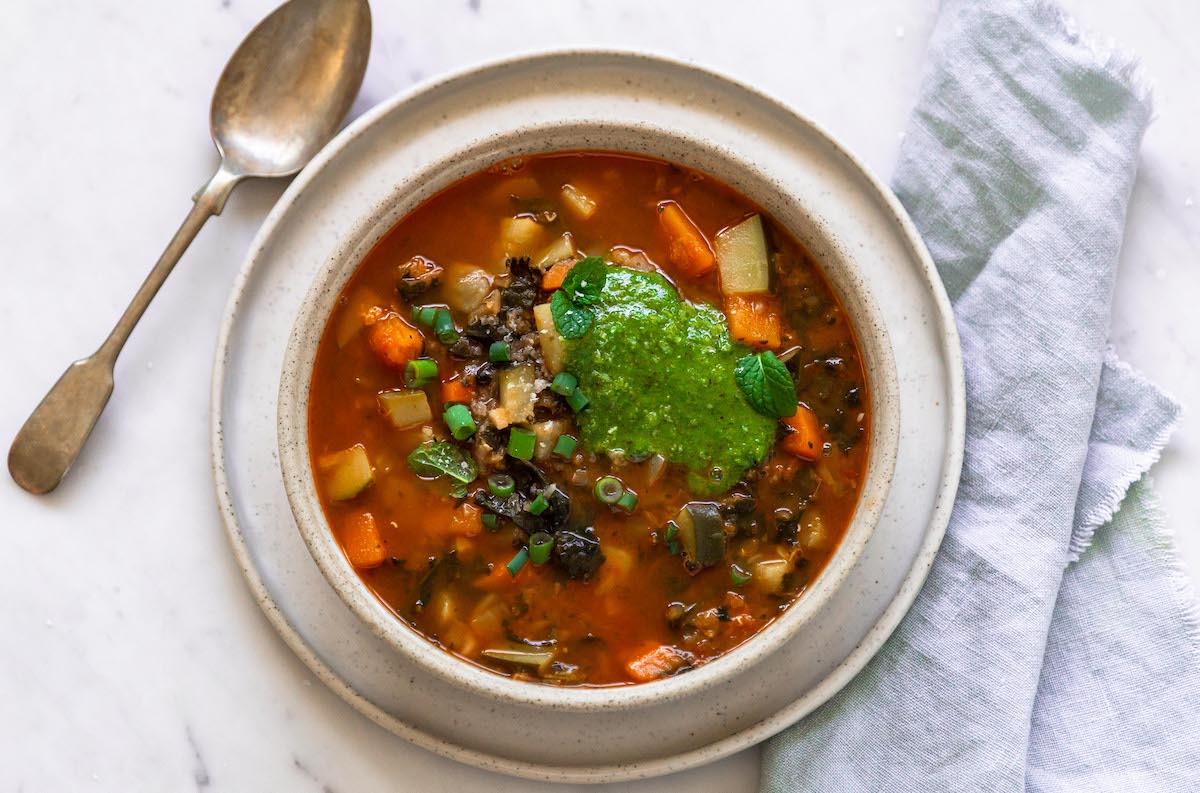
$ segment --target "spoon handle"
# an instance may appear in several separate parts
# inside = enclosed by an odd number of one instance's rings
[[[30,493],[45,494],[57,487],[79,454],[112,393],[115,362],[130,334],[173,268],[209,217],[220,213],[228,196],[241,177],[229,171],[223,165],[194,198],[194,205],[110,334],[95,354],[71,364],[30,415],[14,440],[8,456],[9,471],[15,482]]]

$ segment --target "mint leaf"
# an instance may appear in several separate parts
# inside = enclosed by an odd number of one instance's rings
[[[607,267],[601,257],[589,256],[576,263],[567,274],[561,287],[577,306],[591,305],[597,302],[601,296],[607,273]]]
[[[563,289],[553,292],[550,303],[554,323],[560,335],[567,339],[578,339],[585,335],[594,320],[594,316],[590,309],[576,304]]]
[[[770,351],[748,355],[738,360],[735,366],[735,377],[740,388],[757,412],[775,418],[784,418],[794,415],[798,406],[794,383],[788,370]]]
[[[409,454],[407,461],[411,469],[420,476],[430,478],[446,477],[451,480],[453,490],[465,494],[465,486],[475,480],[478,475],[478,470],[475,460],[458,447],[448,442],[427,441],[416,448]]]

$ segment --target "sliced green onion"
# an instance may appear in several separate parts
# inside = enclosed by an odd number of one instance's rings
[[[578,386],[578,381],[576,377],[569,373],[563,372],[555,376],[550,387],[553,392],[568,397],[575,391]]]
[[[528,561],[530,555],[527,548],[522,547],[506,566],[507,569],[512,577],[516,576]]]
[[[427,327],[432,327],[434,323],[439,308],[439,306],[420,306],[414,318],[420,324]]]
[[[499,516],[493,513],[486,513],[480,517],[484,526],[490,529],[496,529],[498,526],[498,520]]]
[[[403,374],[403,381],[406,387],[414,389],[423,387],[438,377],[438,367],[436,362],[430,359],[416,359],[408,362],[405,366]]]
[[[434,318],[433,325],[438,340],[444,344],[448,345],[453,343],[458,340],[459,334],[449,310],[444,308],[438,309]]]
[[[679,526],[671,520],[667,526],[665,536],[666,540],[671,541],[675,539],[679,532]]]
[[[494,363],[506,363],[511,361],[510,349],[507,341],[496,341],[491,344],[489,350],[489,360]]]
[[[533,458],[537,441],[536,434],[530,430],[513,426],[510,432],[507,450],[509,455],[517,459],[528,461]]]
[[[579,388],[575,388],[566,399],[571,408],[576,412],[582,411],[590,402],[590,401]]]
[[[630,490],[626,490],[619,498],[615,505],[629,512],[632,512],[636,505],[638,500],[637,494]]]
[[[530,560],[536,565],[542,565],[548,561],[555,542],[554,538],[551,534],[544,532],[536,532],[531,536],[528,548]]]
[[[448,407],[443,414],[443,418],[453,437],[460,441],[465,440],[473,435],[476,431],[477,427],[469,409],[464,405],[456,403]]]
[[[679,555],[681,552],[681,544],[677,541],[670,541],[668,544],[668,550],[671,555]]]
[[[534,500],[529,504],[528,511],[535,516],[540,515],[548,509],[549,505],[545,491],[538,493]]]
[[[738,586],[742,586],[752,578],[751,574],[739,566],[739,565],[735,563],[731,564],[730,573],[732,582]]]
[[[565,458],[569,458],[573,455],[577,445],[577,441],[574,437],[564,434],[559,436],[551,453]]]
[[[411,317],[413,321],[419,324],[420,322],[420,316],[421,306],[417,305],[413,305],[411,309]]]
[[[498,497],[506,497],[512,494],[515,489],[515,481],[512,476],[502,473],[496,473],[489,476],[487,480],[487,485],[489,492]]]
[[[615,477],[609,476],[605,476],[595,482],[594,493],[596,498],[606,505],[616,505],[623,495],[625,491],[624,486],[620,480]]]

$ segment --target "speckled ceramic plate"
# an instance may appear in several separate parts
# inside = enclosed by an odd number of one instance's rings
[[[753,744],[788,726],[829,698],[867,662],[906,612],[927,573],[944,531],[960,469],[964,418],[961,359],[949,305],[931,262],[899,203],[859,162],[810,122],[772,100],[734,82],[682,64],[632,54],[579,52],[540,55],[497,63],[432,83],[381,105],[350,126],[290,185],[257,237],[227,307],[214,370],[213,451],[217,495],[235,553],[258,600],[283,638],[315,673],[348,702],[385,728],[423,747],[480,767],[533,778],[586,782],[653,776],[707,763]],[[278,463],[276,399],[284,353],[302,299],[319,267],[348,249],[362,247],[362,215],[397,201],[397,192],[445,155],[489,140],[519,124],[534,135],[564,123],[625,124],[683,130],[707,146],[750,157],[796,200],[801,219],[841,252],[871,285],[891,338],[899,375],[900,447],[894,480],[877,529],[841,586],[795,637],[732,682],[645,707],[587,712],[503,704],[452,685],[396,653],[353,614],[323,578],[293,522]]]

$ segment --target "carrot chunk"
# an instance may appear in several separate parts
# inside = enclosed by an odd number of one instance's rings
[[[626,662],[626,670],[631,677],[639,682],[648,682],[662,677],[678,670],[686,663],[686,657],[674,648],[666,645],[660,645]]]
[[[716,265],[716,257],[707,239],[678,203],[671,201],[664,201],[658,205],[660,222],[668,237],[668,258],[673,267],[682,273],[692,277],[698,277],[712,270]]]
[[[755,294],[726,295],[724,302],[725,311],[731,333],[738,342],[757,349],[777,349],[781,343],[781,313],[777,301],[769,295]]]
[[[351,564],[359,568],[372,568],[381,565],[386,556],[386,549],[372,513],[364,512],[353,516],[342,525],[341,536],[343,548]]]
[[[815,413],[803,406],[799,406],[795,415],[782,420],[785,426],[793,430],[781,440],[781,447],[786,451],[800,458],[808,460],[816,460],[820,458],[823,452],[824,444],[820,422]]]
[[[464,502],[453,512],[447,528],[448,533],[462,537],[471,537],[480,534],[482,530],[482,510],[476,505]]]
[[[441,394],[442,402],[446,404],[455,403],[469,404],[473,396],[473,389],[467,386],[460,377],[455,377],[442,383]]]
[[[403,370],[408,362],[419,357],[423,348],[423,338],[419,331],[407,324],[397,315],[389,314],[370,325],[368,331],[368,344],[377,357],[385,364],[395,369]]]
[[[573,268],[576,262],[568,260],[556,263],[545,272],[542,278],[542,288],[546,291],[552,291],[561,288],[569,271]]]

